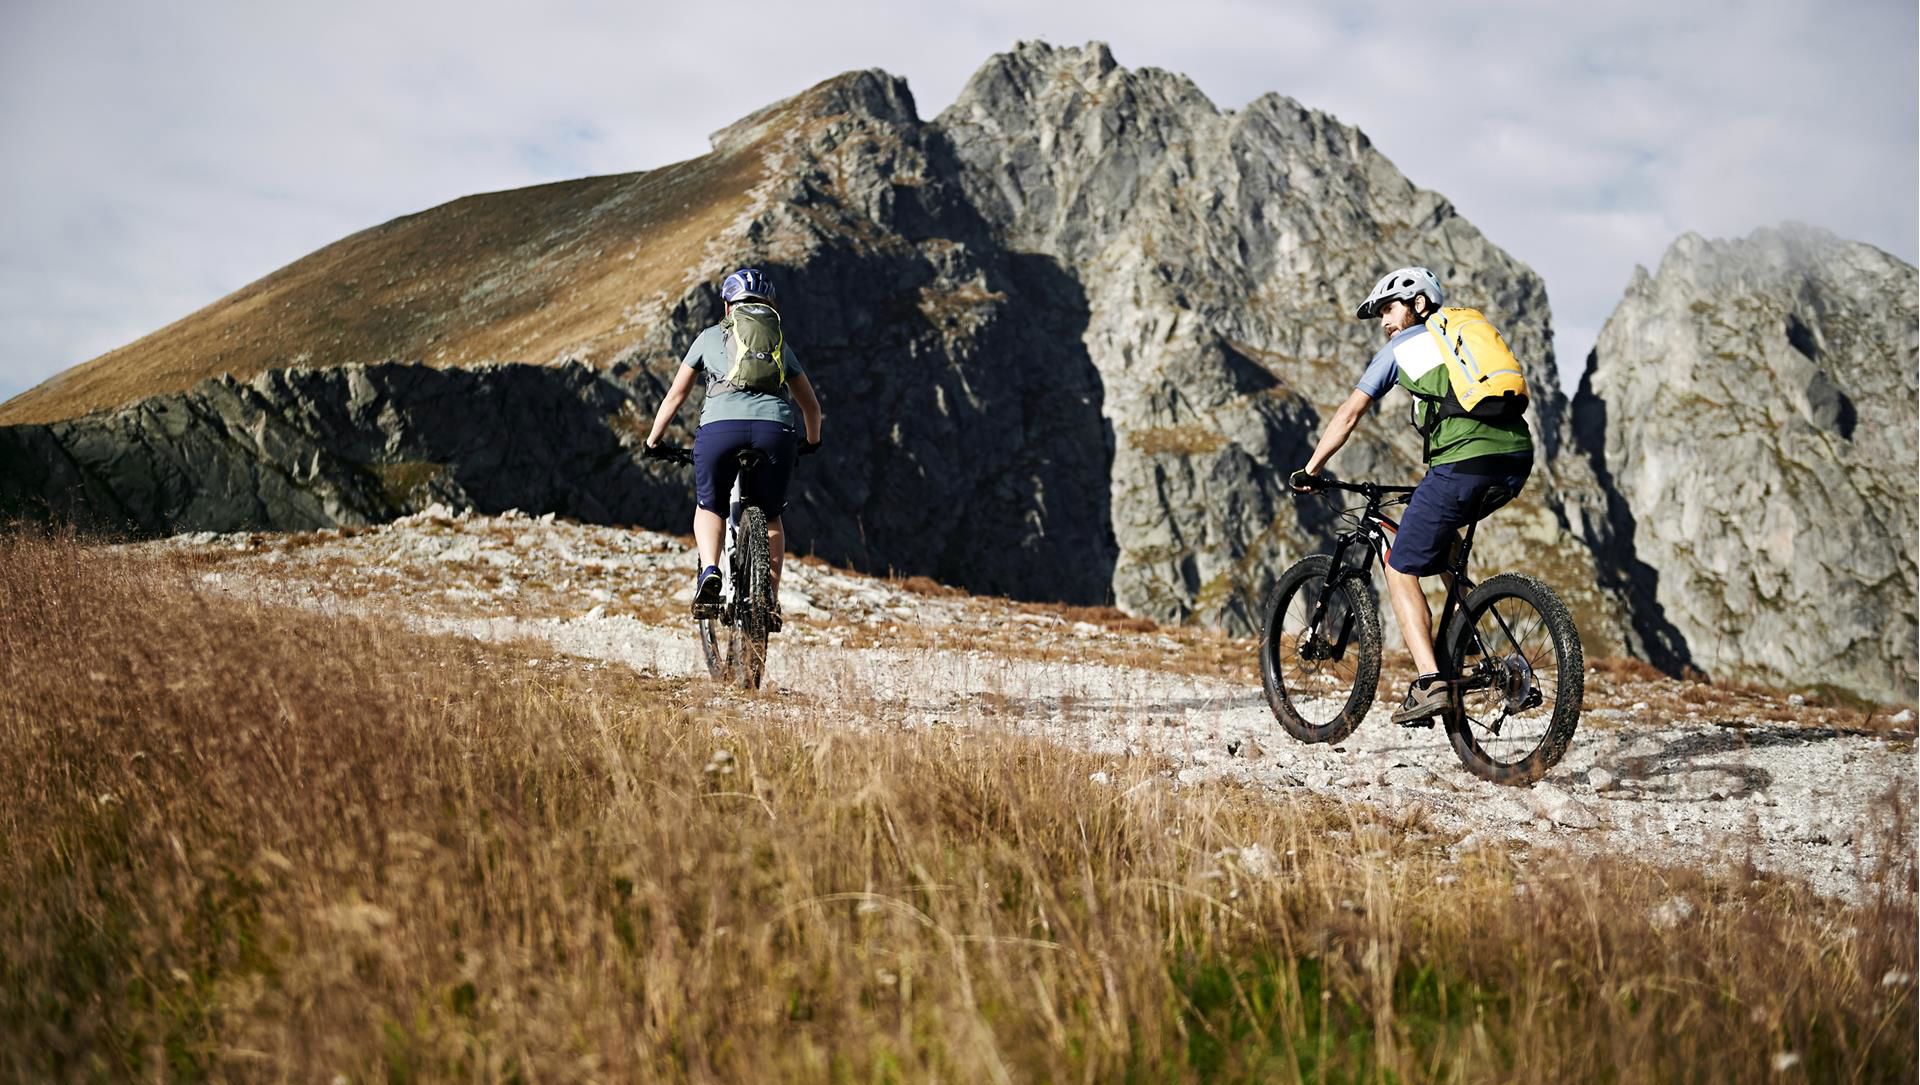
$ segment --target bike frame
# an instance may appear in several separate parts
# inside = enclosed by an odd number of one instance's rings
[[[751,496],[746,488],[749,472],[765,458],[765,452],[746,447],[735,453],[738,470],[730,495],[720,558],[723,603],[713,615],[696,614],[697,618],[712,617],[729,626],[733,624],[736,599],[734,569],[740,518]],[[692,449],[670,445],[658,445],[649,450],[651,456],[688,466],[693,465]]]
[[[1351,551],[1370,551],[1384,572],[1399,524],[1381,510],[1389,497],[1412,494],[1415,487],[1392,487],[1369,483],[1346,483],[1323,478],[1321,487],[1359,493],[1367,500],[1358,527],[1337,535],[1328,574],[1328,585],[1336,584],[1348,572],[1367,572],[1365,556],[1352,566],[1343,565],[1343,560]],[[1465,610],[1466,597],[1476,587],[1466,571],[1478,520],[1474,521],[1459,540],[1443,575],[1448,588],[1439,620],[1433,627],[1436,642],[1443,638],[1455,616]],[[1481,660],[1474,675],[1463,675],[1454,653],[1435,651],[1440,660],[1442,677],[1462,690],[1484,688],[1494,680],[1488,666],[1491,656],[1475,627],[1468,630]],[[1325,652],[1334,659],[1344,653],[1350,628],[1343,628],[1333,643],[1323,641],[1320,630],[1331,592],[1323,592],[1308,618],[1309,644],[1302,652]],[[1510,644],[1516,642],[1513,633],[1497,610],[1489,610]]]
[[[735,619],[734,608],[737,601],[734,578],[740,519],[750,497],[746,487],[749,472],[765,459],[765,454],[755,449],[747,448],[735,453],[738,470],[730,495],[721,552],[722,593],[726,603],[719,618],[723,625],[731,625]]]

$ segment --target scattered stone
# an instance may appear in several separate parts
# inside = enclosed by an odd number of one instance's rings
[[[1449,857],[1456,860],[1485,851],[1498,845],[1501,842],[1480,831],[1476,830],[1469,833],[1449,847],[1448,852]]]
[[[1649,917],[1650,921],[1656,928],[1664,930],[1672,929],[1693,916],[1695,909],[1691,902],[1683,896],[1675,896],[1652,908]]]
[[[1915,713],[1910,709],[1903,709],[1890,718],[1890,722],[1897,725],[1904,725],[1914,722],[1915,718]]]
[[[1880,984],[1881,988],[1896,988],[1909,986],[1913,983],[1914,977],[1912,973],[1899,970],[1893,970],[1888,972],[1883,976]]]
[[[1613,773],[1604,768],[1595,767],[1588,772],[1588,782],[1595,793],[1603,793],[1616,789],[1619,785],[1619,780]]]
[[[1111,777],[1109,773],[1103,770],[1093,772],[1089,776],[1090,782],[1101,785],[1109,785],[1111,782]]]
[[[1801,1056],[1796,1052],[1779,1052],[1772,1057],[1772,1068],[1777,1073],[1783,1073],[1796,1067],[1801,1061]]]
[[[1596,815],[1568,793],[1551,784],[1537,783],[1528,791],[1526,801],[1532,812],[1542,819],[1568,828],[1589,829],[1598,827],[1600,821]]]
[[[1436,782],[1433,772],[1423,766],[1410,766],[1400,765],[1386,769],[1380,774],[1379,782],[1386,787],[1398,789],[1410,789],[1430,786]]]
[[[1236,850],[1230,849],[1224,854],[1231,858],[1248,874],[1254,877],[1266,877],[1272,870],[1272,855],[1259,845],[1253,844]]]

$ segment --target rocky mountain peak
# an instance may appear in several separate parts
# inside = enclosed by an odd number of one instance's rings
[[[1916,502],[1920,502],[1920,467],[1914,445],[1919,368],[1915,268],[1871,246],[1848,241],[1816,228],[1791,224],[1727,241],[1686,234],[1673,243],[1654,275],[1639,271],[1598,339],[1576,405],[1580,441],[1617,494],[1633,548],[1645,566],[1639,607],[1670,625],[1672,660],[1713,673],[1830,684],[1883,698],[1911,698],[1915,691]]]
[[[766,106],[717,131],[709,137],[714,152],[727,152],[747,147],[767,137],[776,128],[814,118],[853,113],[886,123],[911,126],[920,124],[913,95],[905,80],[877,68],[844,73],[823,81],[797,95]]]

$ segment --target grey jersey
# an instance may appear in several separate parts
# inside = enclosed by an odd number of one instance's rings
[[[700,418],[700,425],[718,421],[743,420],[776,422],[798,430],[800,426],[799,411],[792,405],[790,392],[784,388],[779,393],[764,393],[736,387],[724,379],[731,364],[726,353],[724,328],[717,324],[702,331],[689,349],[682,363],[703,376],[706,393]],[[784,341],[781,350],[782,360],[789,379],[805,373],[797,353],[790,341]]]

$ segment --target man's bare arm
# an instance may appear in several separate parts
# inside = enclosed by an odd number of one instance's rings
[[[1319,474],[1326,464],[1343,446],[1361,419],[1372,407],[1374,399],[1366,393],[1356,389],[1336,410],[1329,420],[1314,452],[1305,467],[1307,474]]]

